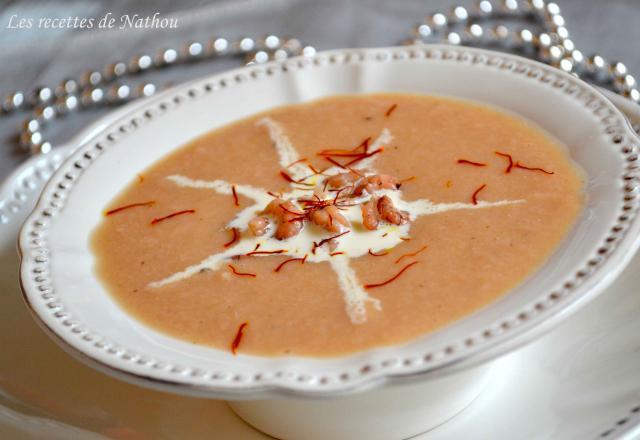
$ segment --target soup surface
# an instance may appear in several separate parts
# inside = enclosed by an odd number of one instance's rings
[[[139,320],[174,337],[239,353],[262,355],[337,356],[379,346],[403,343],[474,312],[519,284],[548,258],[576,219],[583,205],[582,177],[562,147],[544,133],[512,115],[465,101],[418,95],[383,94],[333,97],[299,105],[278,108],[207,133],[133,178],[131,183],[105,210],[105,216],[92,237],[98,274],[118,302]]]

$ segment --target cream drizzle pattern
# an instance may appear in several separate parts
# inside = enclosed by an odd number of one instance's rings
[[[325,246],[317,248],[314,254],[310,252],[312,243],[327,238],[330,234],[312,224],[307,224],[299,234],[284,241],[279,241],[272,237],[244,237],[233,246],[219,253],[212,254],[200,262],[148,285],[152,288],[157,288],[189,278],[204,270],[217,270],[232,257],[250,252],[260,243],[260,250],[268,251],[286,248],[286,252],[282,254],[292,258],[301,258],[307,256],[307,262],[317,263],[327,261],[335,273],[344,297],[346,313],[353,324],[363,324],[367,319],[366,303],[370,303],[375,310],[382,310],[381,302],[367,293],[350,264],[350,259],[367,254],[370,249],[375,252],[392,248],[404,241],[400,238],[409,236],[410,222],[399,226],[388,226],[381,230],[370,231],[360,226],[361,218],[359,206],[350,206],[341,213],[353,226],[349,233],[338,238],[335,250],[345,253],[331,257],[329,248]],[[179,174],[166,177],[178,186],[199,189],[208,189],[220,194],[231,195],[233,185],[237,193],[252,200],[253,204],[243,209],[227,224],[227,228],[236,228],[240,231],[246,231],[250,220],[258,214],[273,199],[265,189],[239,184],[234,185],[223,180],[195,180]],[[481,201],[476,204],[468,203],[446,203],[436,204],[426,199],[408,201],[402,200],[402,192],[398,190],[381,190],[362,198],[363,202],[374,196],[388,195],[398,209],[409,212],[411,222],[420,216],[432,215],[447,211],[469,209],[481,209],[523,203],[525,200],[505,200],[494,202]],[[299,160],[300,156],[280,124],[271,118],[265,117],[256,123],[266,128],[278,156],[280,166],[288,171],[295,181],[304,178],[309,172],[304,164],[289,165]],[[370,147],[375,149],[388,145],[393,139],[391,132],[385,127]],[[291,191],[283,194],[283,199],[292,201],[312,193],[313,189],[300,189],[291,184]],[[367,175],[376,173],[371,169],[377,155],[362,160],[357,166],[369,168]],[[339,167],[332,167],[324,172],[328,177],[343,172]]]

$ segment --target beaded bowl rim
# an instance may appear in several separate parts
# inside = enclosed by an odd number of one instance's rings
[[[187,83],[147,99],[144,106],[136,106],[99,133],[84,140],[47,183],[35,208],[26,221],[19,235],[19,247],[21,259],[21,283],[24,299],[39,324],[68,352],[102,371],[136,383],[188,394],[234,398],[262,398],[272,396],[335,396],[368,389],[390,381],[406,381],[452,373],[485,362],[524,344],[559,322],[564,317],[605,288],[626,265],[640,243],[640,222],[635,221],[638,209],[637,138],[626,119],[609,100],[593,88],[575,77],[540,63],[512,55],[484,50],[442,45],[362,49],[343,49],[321,52],[311,57],[301,57],[242,68]],[[164,114],[187,100],[266,75],[287,74],[295,70],[338,63],[389,62],[414,58],[477,64],[524,76],[547,87],[571,88],[570,98],[578,100],[600,119],[607,120],[608,145],[618,151],[621,163],[628,164],[620,178],[623,182],[621,212],[611,229],[612,233],[599,249],[598,254],[584,257],[584,271],[568,276],[561,291],[546,293],[531,307],[514,313],[479,334],[470,335],[416,358],[395,359],[375,365],[353,362],[349,369],[333,377],[301,371],[258,371],[247,377],[234,375],[232,365],[229,371],[204,371],[199,368],[154,359],[126,348],[125,344],[109,341],[73,318],[52,289],[48,271],[50,250],[46,240],[51,218],[64,206],[64,193],[72,190],[83,170],[100,157],[101,152],[152,118]],[[604,117],[597,112],[607,109]]]

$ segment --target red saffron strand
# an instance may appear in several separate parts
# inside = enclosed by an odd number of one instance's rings
[[[186,214],[192,214],[196,212],[195,209],[186,209],[188,210],[184,210],[175,212],[163,217],[153,219],[151,222],[151,226],[159,223],[165,220],[178,216]]]
[[[406,257],[412,257],[422,252],[427,249],[427,246],[426,245],[414,252],[405,254],[401,256],[396,260],[394,264],[398,264],[400,261]]]
[[[390,107],[389,107],[385,114],[385,117],[390,117],[392,113],[396,110],[397,106],[397,104],[394,104]]]
[[[505,174],[506,174],[510,173],[514,165],[513,159],[511,155],[507,153],[503,153],[501,152],[495,151],[495,154],[499,156],[505,157],[508,159],[509,163],[506,169],[505,170]]]
[[[419,261],[415,261],[410,263],[405,266],[395,275],[391,278],[385,281],[380,283],[370,284],[365,284],[363,287],[367,289],[385,286],[386,285],[394,281],[398,278],[407,270],[411,267],[419,263]]]
[[[289,174],[284,171],[280,171],[280,175],[288,182],[306,186],[313,186],[312,184],[306,183],[302,180],[296,180],[292,178]]]
[[[252,251],[244,255],[247,255],[245,256],[262,255],[269,255],[286,253],[288,251],[285,249],[279,249],[281,250],[267,251]]]
[[[253,250],[254,251],[256,251],[260,248],[261,244],[262,243],[257,243]]]
[[[240,206],[238,196],[236,190],[236,186],[234,185],[233,184],[231,188],[232,190],[232,194],[234,201],[234,205],[236,206]]]
[[[231,350],[234,356],[235,355],[236,355],[237,350],[240,345],[241,342],[244,334],[244,331],[248,325],[248,322],[243,322],[239,327],[233,340],[231,344]]]
[[[122,211],[125,210],[136,207],[148,206],[152,206],[157,202],[153,201],[149,201],[147,202],[135,203],[109,210],[104,214],[107,216],[112,215]]]
[[[279,208],[286,212],[291,214],[300,216],[306,214],[303,212],[296,212],[292,211],[285,207],[284,208],[284,203],[279,205]]]
[[[534,171],[538,171],[546,174],[553,175],[554,173],[555,172],[548,171],[538,167],[530,167],[523,165],[519,162],[515,162],[514,168],[525,169],[523,170]]]
[[[366,153],[361,155],[361,156],[354,159],[350,161],[343,165],[344,169],[356,163],[365,159],[373,156],[384,151],[382,147],[377,149],[370,153]]]
[[[333,252],[329,254],[330,256],[331,257],[339,255],[341,255],[345,254],[345,252],[339,251],[335,252]]]
[[[368,252],[371,256],[378,257],[384,256],[389,254],[389,251],[387,250],[381,251],[383,252],[377,253],[373,252],[370,248],[368,251]]]
[[[317,243],[314,241],[313,243],[312,252],[315,256],[315,250],[319,247],[323,246],[323,245],[332,240],[338,238],[347,234],[352,231],[348,230],[346,231],[331,237],[324,239]]]
[[[231,227],[232,236],[231,240],[224,244],[223,247],[228,248],[226,247],[230,247],[233,244],[238,241],[239,236],[237,228],[233,227],[232,229]]]
[[[478,203],[477,197],[480,192],[488,185],[484,184],[477,188],[472,195],[472,203],[475,205],[479,204]]]
[[[274,270],[274,272],[278,272],[287,264],[291,262],[298,261],[300,261],[302,265],[303,264],[304,264],[307,258],[307,254],[302,258],[291,258],[284,261],[277,266]]]
[[[325,161],[326,160],[336,166],[340,168],[345,169],[346,167],[341,164],[333,159],[334,158],[329,157],[325,157]]]
[[[409,241],[412,239],[409,237],[398,237],[403,241]]]
[[[228,263],[228,267],[234,275],[240,276],[253,277],[257,277],[257,275],[252,273],[248,273],[238,272],[236,268],[233,265],[229,264]]]
[[[476,162],[464,159],[458,159],[457,162],[459,164],[466,164],[479,167],[483,167],[487,166],[487,164],[478,162]]]
[[[307,160],[306,158],[302,158],[302,159],[297,160],[287,165],[285,168],[289,168],[296,164],[303,162],[306,162]]]
[[[372,138],[368,137],[355,147],[351,150],[343,149],[328,149],[322,150],[316,154],[319,156],[356,156],[362,154],[367,153],[370,142]],[[359,149],[363,149],[362,153],[357,152]]]

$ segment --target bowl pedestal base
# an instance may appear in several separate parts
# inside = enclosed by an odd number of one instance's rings
[[[493,362],[454,374],[417,383],[391,385],[361,394],[334,399],[282,399],[227,402],[232,410],[243,420],[257,429],[273,437],[284,440],[304,439],[309,440],[341,439],[394,440],[405,439],[430,430],[452,418],[466,408],[482,391],[487,383]]]

